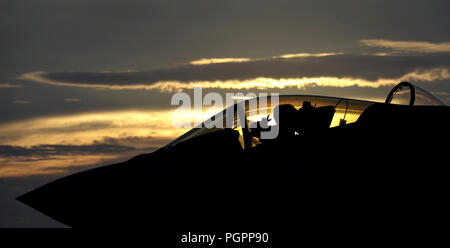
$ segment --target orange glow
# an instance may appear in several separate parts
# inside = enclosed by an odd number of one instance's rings
[[[172,110],[156,111],[148,111],[130,110],[128,111],[119,111],[87,113],[68,115],[45,117],[21,121],[0,125],[0,144],[5,144],[17,146],[31,146],[43,144],[55,144],[86,145],[100,140],[105,137],[114,138],[119,138],[128,136],[139,137],[145,137],[150,136],[158,140],[167,139],[173,139],[187,130],[174,129],[171,122],[172,114]],[[156,143],[156,145],[165,145],[160,143]]]
[[[334,53],[302,53],[290,54],[286,54],[272,57],[275,58],[298,58],[315,57],[321,57],[338,55],[342,55],[345,54],[341,52],[338,52]]]
[[[251,60],[250,58],[202,58],[202,59],[191,61],[190,60],[190,64],[195,65],[201,65],[219,63],[232,63],[247,62]]]
[[[171,126],[172,110],[150,111],[128,110],[122,111],[100,112],[58,116],[52,116],[14,122],[0,125],[0,145],[19,147],[32,150],[35,146],[43,145],[90,146],[94,145],[93,150],[83,154],[69,151],[61,154],[49,152],[43,155],[34,155],[0,156],[0,178],[5,177],[25,176],[41,174],[51,174],[67,172],[77,167],[106,164],[126,160],[137,154],[148,152],[148,149],[161,147],[187,131],[187,129],[176,129]],[[94,150],[96,144],[110,144],[131,148],[123,151],[106,153]]]
[[[92,152],[88,150],[84,153],[69,151],[61,154],[52,152],[50,146],[48,154],[33,154],[10,156],[0,156],[0,178],[46,174],[67,173],[77,167],[81,168],[87,166],[102,165],[126,160],[137,154],[145,153],[165,145],[190,129],[186,128],[175,129],[172,125],[172,118],[176,118],[176,121],[182,122],[198,120],[203,121],[217,113],[218,109],[210,108],[201,113],[191,111],[179,112],[174,116],[173,109],[159,110],[128,110],[101,112],[83,113],[70,115],[50,116],[8,123],[0,125],[0,145],[16,147],[33,151],[41,145],[82,146],[94,146]],[[104,144],[128,147],[131,149],[110,153],[95,150],[95,145]]]

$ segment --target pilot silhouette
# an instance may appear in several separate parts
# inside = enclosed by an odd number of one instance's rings
[[[293,105],[287,104],[277,105],[274,109],[274,113],[272,118],[270,114],[266,117],[261,119],[261,121],[257,122],[257,127],[251,129],[251,133],[253,137],[260,138],[261,131],[270,131],[271,127],[267,124],[274,118],[276,124],[279,128],[279,132],[277,137],[275,140],[281,139],[285,139],[295,135],[295,125],[297,117],[297,111]]]
[[[303,134],[308,132],[308,131],[312,129],[311,122],[312,117],[314,110],[314,108],[309,101],[304,101],[301,108],[297,111],[297,121],[296,119],[297,126],[297,130],[299,134]]]
[[[284,105],[279,105],[274,108],[274,118],[279,128],[279,132],[277,140],[278,139],[287,139],[292,138],[295,134],[296,129],[295,127],[297,120],[297,111],[295,107],[293,105],[289,104],[282,104]]]

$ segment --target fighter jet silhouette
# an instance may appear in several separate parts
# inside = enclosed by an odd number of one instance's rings
[[[445,209],[448,181],[448,147],[450,107],[428,92],[407,82],[402,82],[393,88],[384,103],[335,97],[303,95],[281,95],[277,106],[268,105],[266,112],[270,115],[260,116],[245,105],[245,125],[236,125],[232,128],[195,128],[153,153],[138,155],[125,162],[101,167],[74,174],[57,180],[18,197],[18,200],[60,222],[73,227],[103,226],[107,227],[126,226],[138,224],[160,229],[223,228],[230,226],[253,227],[285,225],[320,225],[324,223],[369,223],[374,224],[395,223],[410,227],[427,225],[429,220],[442,217]],[[277,138],[269,140],[260,139],[261,132],[277,125],[279,129]],[[409,97],[407,104],[393,104],[404,96]],[[263,122],[270,124],[266,129],[259,126]],[[275,111],[278,115],[277,121],[273,118]]]

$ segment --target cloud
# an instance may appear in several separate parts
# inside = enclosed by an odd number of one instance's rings
[[[111,154],[134,150],[134,147],[125,146],[110,144],[104,144],[96,143],[92,145],[59,145],[47,144],[29,147],[29,148],[18,146],[0,145],[0,157],[16,157],[20,156],[33,157],[47,157],[65,155],[74,155],[103,154]]]
[[[34,175],[65,174],[85,169],[118,162],[123,161],[138,153],[143,153],[133,150],[132,148],[108,145],[78,146],[44,145],[37,147],[26,147],[0,146],[0,162],[0,178],[19,177],[24,177]]]
[[[96,166],[126,160],[138,154],[151,152],[167,144],[190,129],[177,129],[172,126],[172,120],[173,116],[180,117],[182,121],[187,121],[183,113],[173,113],[172,108],[162,110],[129,110],[94,112],[49,116],[0,124],[0,177],[14,177],[43,174],[66,173],[74,168],[79,170],[88,166]],[[207,109],[202,121],[211,116]]]
[[[163,110],[134,110],[104,111],[62,115],[42,117],[33,119],[17,121],[0,125],[0,144],[6,144],[16,146],[23,146],[27,147],[38,146],[44,143],[68,145],[81,145],[92,144],[101,141],[101,144],[105,142],[104,138],[107,136],[110,142],[113,138],[122,145],[126,144],[138,148],[144,148],[150,146],[162,146],[188,130],[184,129],[174,129],[172,125],[172,117],[173,113],[170,108]]]
[[[64,101],[69,102],[81,102],[81,99],[77,98],[64,98]]]
[[[29,104],[32,102],[25,100],[16,100],[14,101],[13,102],[13,103],[18,104]]]
[[[203,65],[207,64],[224,63],[232,63],[247,62],[251,60],[250,58],[203,58],[201,59],[188,62],[193,65]]]
[[[0,145],[0,178],[17,177],[21,177],[34,175],[65,174],[71,173],[85,169],[118,162],[124,161],[138,154],[147,153],[157,150],[160,146],[156,145],[152,137],[127,136],[123,135],[120,137],[110,137],[106,136],[87,145],[44,144],[31,146],[22,146]]]
[[[129,154],[136,150],[132,147],[116,145],[106,144],[78,145],[66,145],[45,144],[41,145],[28,147],[4,145],[0,145],[0,178],[17,177],[21,177],[33,175],[56,174],[61,174],[83,169],[89,166],[97,166],[123,159],[124,154]]]
[[[287,59],[292,58],[299,58],[316,57],[320,57],[338,55],[342,55],[345,53],[339,52],[332,52],[330,53],[301,53],[289,54],[285,54],[277,56],[272,57],[275,58],[283,58]]]
[[[23,85],[13,84],[0,84],[0,88],[21,88],[22,86]]]
[[[18,79],[61,86],[65,86],[123,90],[124,89],[138,89],[155,90],[163,92],[179,91],[192,88],[197,85],[207,88],[228,89],[282,89],[288,87],[302,88],[309,86],[323,86],[344,87],[356,85],[362,87],[377,87],[395,84],[402,80],[409,80],[415,82],[430,82],[434,80],[449,80],[450,60],[449,55],[435,54],[420,56],[393,55],[389,56],[369,55],[346,55],[338,53],[322,53],[320,54],[288,54],[266,59],[258,59],[242,62],[235,62],[211,63],[194,65],[187,64],[166,68],[147,71],[117,72],[80,72],[54,73],[39,71],[22,74]]]
[[[201,59],[188,62],[193,65],[205,65],[209,64],[226,63],[238,63],[254,61],[263,60],[265,59],[240,58],[203,58]],[[285,59],[298,58],[319,57],[338,55],[343,55],[343,53],[341,52],[332,52],[328,53],[299,53],[285,54],[271,57],[274,59],[281,58]]]
[[[172,141],[176,137],[165,138],[161,137],[147,136],[129,136],[125,133],[120,133],[117,137],[105,136],[93,141],[93,144],[99,145],[103,144],[112,145],[116,145],[132,147],[142,150],[149,150],[147,149],[153,150],[162,146]]]
[[[97,141],[89,145],[72,145],[50,144],[45,144],[28,147],[20,146],[0,145],[0,178],[29,176],[31,175],[58,174],[79,171],[88,168],[123,161],[128,159],[138,154],[152,152],[160,147],[154,146],[148,146],[142,149],[139,149],[133,146],[121,145],[121,139],[111,138],[112,139],[105,138],[103,142]],[[141,137],[129,137],[124,139],[135,140]]]
[[[359,40],[359,43],[366,46],[373,47],[386,48],[401,52],[408,52],[429,53],[437,53],[450,52],[450,42],[433,43],[429,42],[419,41],[396,41],[380,39],[367,39],[365,40]]]

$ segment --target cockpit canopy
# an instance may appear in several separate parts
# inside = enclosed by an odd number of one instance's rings
[[[395,104],[415,106],[445,106],[446,104],[436,97],[424,89],[416,85],[414,85],[408,82],[401,82],[394,87],[388,95],[385,102],[387,104]]]
[[[278,125],[276,118],[273,118],[275,111],[287,120],[285,126],[294,125],[295,135],[303,135],[303,131],[307,132],[348,125],[356,122],[363,112],[370,106],[377,102],[334,97],[306,95],[280,95],[274,105],[270,95],[263,99],[257,98],[243,101],[227,108],[168,144],[165,148],[171,148],[181,142],[203,135],[221,130],[226,127],[231,128],[239,132],[239,141],[244,149],[255,146],[261,143],[260,137],[257,135],[260,133],[259,124],[264,122],[269,128]],[[445,106],[446,104],[425,90],[407,82],[402,82],[395,86],[391,91],[387,97],[385,103],[390,104],[412,105],[416,106],[423,105],[441,105]],[[223,122],[223,127],[219,128],[211,128],[211,122]],[[240,105],[244,110],[245,116],[239,116],[236,110]],[[234,120],[231,127],[226,125],[231,113],[233,113],[232,119]],[[289,115],[302,117],[288,118]],[[260,104],[262,100],[264,104]]]
[[[226,111],[233,107],[236,110],[238,104],[231,106],[207,120],[197,127],[192,129],[169,144],[168,148],[181,142],[191,138],[213,132],[222,128],[207,128],[212,120],[216,121],[220,118],[223,122],[223,127],[226,127],[227,114],[233,112],[234,116],[233,129],[239,131],[241,144],[245,147],[244,143],[244,138],[245,128],[250,128],[252,132],[252,127],[258,126],[257,123],[268,119],[268,125],[271,126],[277,125],[276,120],[273,116],[275,111],[280,107],[280,115],[287,116],[289,111],[287,107],[288,105],[292,111],[298,111],[301,109],[312,108],[319,111],[323,110],[325,121],[326,128],[328,128],[355,122],[364,110],[374,102],[342,98],[318,96],[294,95],[283,95],[278,97],[278,104],[273,106],[271,97],[268,96],[264,101],[268,101],[265,108],[261,108],[259,104],[254,108],[250,107],[249,101],[242,102],[245,107],[245,120],[241,121],[236,111]],[[258,138],[253,137],[253,145],[259,144]],[[326,107],[334,109],[332,112],[325,111]],[[260,98],[254,99],[258,104]],[[241,125],[244,121],[247,125]]]

